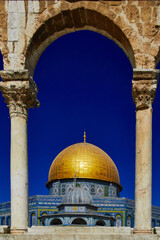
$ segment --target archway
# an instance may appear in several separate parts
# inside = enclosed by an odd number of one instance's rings
[[[82,218],[76,218],[72,221],[71,225],[87,225],[87,222]]]
[[[62,221],[58,218],[54,219],[53,219],[50,224],[51,225],[62,225]]]
[[[36,224],[36,217],[35,213],[32,213],[30,217],[30,224],[31,226],[35,226]]]
[[[104,221],[102,220],[98,220],[95,225],[98,226],[105,226],[106,225]]]
[[[127,218],[127,226],[130,227],[131,227],[131,218],[132,220],[131,215],[128,215]]]
[[[55,15],[50,18],[46,19],[40,26],[31,33],[32,37],[26,49],[26,55],[25,68],[29,70],[32,75],[33,75],[35,67],[39,58],[44,50],[56,39],[68,33],[79,30],[86,30],[86,29],[101,33],[116,42],[124,51],[130,60],[133,67],[135,67],[135,63],[133,50],[129,41],[129,40],[124,33],[110,18],[106,16],[101,12],[97,12],[95,5],[95,10],[87,9],[82,6],[71,10],[61,11],[61,8]]]
[[[117,214],[116,217],[116,227],[121,227],[122,224],[121,223],[122,216],[119,214]]]
[[[39,88],[39,92],[38,97],[41,103],[41,108],[33,110],[32,117],[29,122],[29,152],[34,160],[29,165],[29,173],[35,186],[40,187],[38,183],[39,179],[39,172],[34,170],[37,166],[37,158],[43,176],[42,180],[45,184],[46,176],[51,162],[61,150],[73,143],[83,141],[83,130],[85,125],[87,133],[87,141],[99,146],[106,151],[110,151],[110,154],[118,167],[125,191],[129,191],[127,187],[127,181],[125,181],[125,176],[132,180],[132,197],[134,197],[134,115],[134,105],[131,94],[130,87],[132,76],[132,71],[130,63],[124,53],[114,42],[99,34],[89,31],[79,31],[79,32],[68,34],[58,39],[48,47],[41,57],[36,68],[34,78]],[[123,165],[118,163],[119,155],[125,155],[123,161],[128,158],[132,159],[129,172],[125,172]],[[55,154],[53,156],[53,145],[57,146]],[[125,139],[121,142],[123,135],[125,130]],[[41,159],[46,157],[46,165]],[[130,145],[124,147],[123,143]],[[122,111],[124,115],[122,120]],[[108,146],[106,149],[105,142]],[[119,124],[122,124],[120,129]],[[47,194],[47,191],[43,193]]]

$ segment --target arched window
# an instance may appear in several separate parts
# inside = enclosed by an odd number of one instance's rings
[[[51,225],[62,225],[62,221],[60,219],[56,218],[57,219],[53,219],[50,224]]]
[[[98,226],[105,226],[106,225],[104,221],[102,220],[98,220],[95,225]]]
[[[47,214],[48,213],[44,212],[40,215],[42,216],[47,215]]]
[[[35,213],[32,213],[31,216],[31,226],[35,226],[36,224],[36,218]]]
[[[45,222],[44,219],[40,221],[40,225],[45,226]],[[42,212],[41,215],[42,216],[44,216],[48,214],[46,212]]]
[[[77,218],[73,220],[71,224],[74,225],[87,225],[87,222],[82,218]]]
[[[156,220],[152,219],[152,228],[154,228],[156,224],[155,225],[155,221]]]
[[[5,225],[5,218],[3,216],[1,220],[1,225]]]
[[[129,214],[127,217],[127,227],[131,227],[131,216]]]
[[[9,215],[7,218],[7,225],[10,226],[11,226],[11,217]]]
[[[156,226],[159,227],[160,225],[160,221],[157,221],[157,222]]]
[[[122,218],[120,214],[117,214],[116,217],[116,227],[121,227],[121,220]]]

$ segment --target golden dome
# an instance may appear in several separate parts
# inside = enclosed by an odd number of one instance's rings
[[[49,173],[49,180],[47,184],[48,185],[52,180],[65,179],[74,179],[75,173],[77,178],[93,179],[106,181],[111,182],[113,182],[119,185],[120,185],[119,176],[119,174],[116,166],[110,157],[102,150],[96,146],[92,144],[87,143],[83,142],[85,143],[78,143],[70,146],[66,148],[61,152],[59,153],[52,163]]]

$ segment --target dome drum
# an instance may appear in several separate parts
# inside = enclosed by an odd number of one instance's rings
[[[76,179],[77,184],[90,193],[94,198],[99,197],[105,198],[106,197],[119,197],[119,194],[122,188],[118,185],[117,184],[99,180],[89,179],[78,179],[80,178]],[[72,189],[73,189],[73,183],[74,179],[62,179],[60,180],[55,180],[51,181],[47,187],[49,188],[49,194],[54,196],[63,197],[67,190]]]

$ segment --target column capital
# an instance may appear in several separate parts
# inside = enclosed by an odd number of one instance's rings
[[[3,81],[0,82],[0,90],[9,108],[10,113],[10,117],[20,116],[23,118],[27,119],[28,117],[28,109],[31,108],[37,107],[39,106],[39,102],[37,99],[38,88],[27,70],[20,70],[18,71],[0,71],[0,74]]]
[[[136,106],[136,110],[145,109],[152,107],[152,104],[154,100],[157,87],[158,80],[159,76],[159,70],[151,69],[133,69],[132,91],[133,100],[134,100]]]

